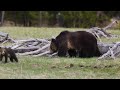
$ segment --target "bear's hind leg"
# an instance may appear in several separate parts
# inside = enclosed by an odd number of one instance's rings
[[[8,58],[8,54],[6,54],[5,57],[5,63],[7,63]]]
[[[11,55],[10,59],[12,63],[14,59],[17,63],[18,61],[18,59],[14,53],[13,55]]]
[[[13,58],[11,57],[9,57],[11,62],[13,62]]]
[[[85,53],[81,50],[77,53],[79,53],[79,57],[84,58],[86,57]]]
[[[18,58],[16,57],[13,59],[17,62],[18,62]]]

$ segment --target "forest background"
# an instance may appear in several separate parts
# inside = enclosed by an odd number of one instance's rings
[[[22,26],[29,27],[57,27],[74,28],[84,28],[99,27],[103,27],[107,25],[111,22],[111,20],[115,19],[119,20],[120,18],[120,11],[0,11],[0,14],[1,26],[19,26],[24,27]],[[115,28],[119,29],[120,28],[119,25]]]

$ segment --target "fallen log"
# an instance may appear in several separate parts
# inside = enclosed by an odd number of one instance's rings
[[[106,53],[108,53],[106,52],[110,49],[108,48],[112,48],[113,47],[115,43],[110,43],[112,44],[108,43],[103,43],[99,42],[97,43],[98,45],[99,51],[100,51],[102,55]]]
[[[17,40],[16,43],[11,46],[12,49],[15,49],[21,47],[21,46],[24,46],[24,47],[32,47],[32,46],[38,46],[39,45],[39,46],[43,46],[43,44],[47,44],[51,42],[44,39],[29,39],[29,40]],[[42,44],[42,45],[41,45]]]
[[[37,57],[44,56],[45,54],[45,57],[47,53],[48,55],[50,52],[51,51],[47,51],[42,53],[41,53],[37,55],[33,55],[33,57]]]
[[[98,37],[102,37],[102,36],[106,38],[112,37],[111,36],[111,35],[103,30],[102,28],[94,27],[88,30],[86,31],[90,33],[92,33],[95,37],[97,33],[97,37],[100,36]]]
[[[38,50],[33,51],[24,53],[25,54],[19,54],[22,55],[29,55],[38,54],[39,52],[43,52],[41,51],[47,48],[49,48],[50,44],[48,44],[44,46],[43,47],[38,49]]]
[[[115,59],[116,57],[120,57],[120,42],[115,43],[112,47],[109,47],[109,50],[100,57],[99,56],[98,60],[111,59]],[[100,50],[101,50],[101,49],[100,48]]]
[[[23,43],[34,42],[38,42],[43,43],[41,42],[47,43],[51,42],[50,41],[46,39],[30,39],[26,40],[16,40],[16,44],[18,42],[19,43]]]
[[[58,52],[55,52],[57,53],[53,53],[52,55],[49,55],[49,57],[57,56]]]
[[[6,33],[0,32],[0,37],[1,35],[0,41],[1,43],[8,39],[8,34]]]
[[[8,33],[0,32],[0,36],[5,37],[9,36],[8,35]]]
[[[107,32],[106,32],[107,29],[111,28],[114,24],[117,23],[117,21],[114,21],[107,26],[103,28],[99,28],[99,27],[93,27],[87,30],[86,31],[93,34],[96,38],[98,38],[101,43],[101,39],[99,38],[104,37],[108,39],[115,36]],[[115,37],[116,37],[116,36]]]
[[[15,53],[22,53],[34,51],[39,49],[39,46],[34,46],[36,47],[33,46],[31,47],[27,47],[21,48],[13,49]]]

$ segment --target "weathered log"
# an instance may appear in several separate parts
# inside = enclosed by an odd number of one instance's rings
[[[103,41],[101,40],[99,35],[98,35],[95,31],[93,35],[97,37],[98,38],[101,43]]]
[[[108,37],[110,37],[112,36],[103,29],[102,27],[100,30],[101,31]]]
[[[37,42],[44,43],[42,42],[46,43],[50,43],[50,41],[46,39],[29,39],[27,40],[16,40],[16,42],[20,43],[24,43],[33,42]]]
[[[109,47],[109,50],[104,54],[100,57],[99,56],[98,60],[109,59],[113,58],[114,60],[116,57],[120,57],[119,54],[120,56],[120,42],[117,42],[117,43],[112,46],[114,47]]]
[[[0,32],[0,36],[4,37],[8,36],[8,33]]]
[[[33,55],[33,57],[39,57],[50,53],[50,51],[46,51],[46,52],[41,53],[37,55]]]
[[[30,39],[28,40],[17,40],[16,43],[11,46],[13,50],[14,49],[15,49],[22,46],[26,47],[39,46],[37,45],[41,46],[41,43],[43,47],[43,44],[47,44],[51,42],[44,39]]]
[[[108,39],[111,37],[115,36],[113,35],[112,35],[106,32],[106,30],[110,28],[116,23],[118,22],[116,21],[114,21],[107,26],[103,28],[93,27],[86,31],[92,33],[93,35],[97,37],[100,41],[101,43],[101,41],[100,37],[104,37]]]
[[[13,49],[15,53],[22,53],[34,51],[39,49],[39,46],[34,46],[36,47],[31,46],[33,47],[27,47],[21,48]]]
[[[15,49],[22,46],[22,44],[17,44],[19,45],[15,45],[9,46],[13,49]]]
[[[17,42],[13,39],[9,37],[8,38],[7,40],[12,43],[16,43]]]
[[[106,53],[108,53],[106,52],[110,49],[108,48],[112,48],[113,47],[115,43],[109,44],[111,43],[103,43],[99,42],[97,43],[98,45],[99,51],[100,51],[102,55]]]
[[[55,52],[57,53],[53,53],[52,55],[49,55],[49,57],[57,56],[58,52]]]
[[[86,31],[92,33],[95,37],[97,33],[98,36],[96,37],[100,36],[98,37],[102,37],[102,36],[106,38],[110,37],[112,36],[101,28],[95,27],[92,28]]]
[[[115,61],[115,56],[112,49],[109,47],[109,48],[111,55],[111,59],[112,57]]]
[[[50,44],[48,44],[46,45],[41,48],[40,48],[37,50],[30,52],[28,52],[20,55],[28,55],[37,54],[44,49],[49,48]]]
[[[8,34],[6,33],[0,32],[1,39],[0,40],[1,43],[8,39]]]
[[[3,41],[8,40],[10,42],[15,43],[15,40],[11,38],[10,38],[8,33],[0,32],[1,40],[0,39],[1,44],[2,42],[6,43]]]
[[[1,44],[4,44],[10,41],[6,40],[4,41],[2,41]]]

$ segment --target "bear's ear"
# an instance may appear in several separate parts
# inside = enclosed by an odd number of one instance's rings
[[[51,41],[52,42],[56,42],[56,40],[52,38]]]

